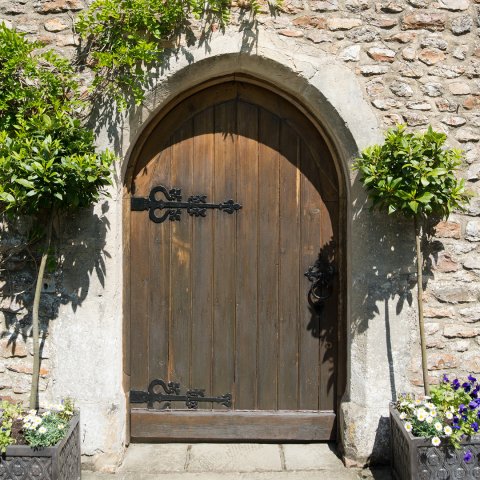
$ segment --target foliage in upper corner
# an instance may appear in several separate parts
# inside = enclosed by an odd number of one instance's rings
[[[122,107],[127,105],[125,97],[133,97],[136,104],[140,104],[144,97],[144,89],[146,81],[145,68],[161,58],[164,48],[164,42],[173,40],[181,28],[187,26],[190,16],[204,19],[208,25],[218,23],[223,27],[229,19],[230,0],[212,0],[208,2],[200,0],[95,0],[88,8],[80,13],[76,26],[77,32],[84,43],[82,55],[85,62],[95,72],[92,88],[98,92],[106,93]]]
[[[0,200],[5,211],[20,214],[35,214],[50,210],[62,210],[79,206],[87,206],[97,199],[101,190],[110,183],[110,166],[114,158],[111,152],[96,153],[93,132],[82,126],[80,118],[84,105],[81,100],[78,80],[71,64],[51,51],[39,51],[39,44],[25,39],[23,35],[0,24],[0,130]]]
[[[190,25],[191,18],[202,20],[203,29],[201,33],[203,39],[207,38],[215,24],[224,29],[230,17],[231,0],[94,0],[88,8],[80,13],[76,25],[76,30],[82,41],[82,50],[79,59],[80,63],[92,69],[95,75],[92,86],[92,91],[102,97],[106,94],[122,109],[127,106],[129,97],[133,99],[137,105],[143,101],[145,88],[148,81],[147,69],[161,60],[166,44],[173,44],[180,33],[189,32],[193,36]],[[245,0],[237,2],[239,7],[258,13],[263,3],[268,3],[270,10],[277,8],[282,0],[272,0],[272,5],[264,0]]]
[[[444,147],[447,135],[435,131],[429,126],[426,132],[408,133],[405,126],[399,125],[385,133],[385,144],[369,146],[354,163],[353,168],[359,171],[361,175],[360,181],[364,184],[373,203],[373,208],[386,209],[389,213],[400,212],[409,217],[424,216],[431,214],[441,217],[447,217],[454,209],[463,208],[468,199],[463,179],[458,179],[455,175],[464,160],[462,150]]]

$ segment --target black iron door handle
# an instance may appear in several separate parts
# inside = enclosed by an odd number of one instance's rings
[[[333,291],[333,281],[335,273],[335,269],[333,265],[323,262],[319,258],[314,265],[310,266],[305,274],[304,274],[308,279],[312,283],[308,293],[308,298],[309,304],[313,307],[323,306],[324,302],[330,297]]]

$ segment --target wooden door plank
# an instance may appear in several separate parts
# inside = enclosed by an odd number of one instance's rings
[[[131,414],[133,439],[137,441],[212,441],[277,441],[331,441],[335,439],[335,426],[336,418],[333,412],[312,413],[306,412],[245,412],[237,411],[233,412],[183,411],[161,412],[149,410],[134,409]]]
[[[258,337],[258,352],[257,401],[256,408],[270,410],[277,408],[278,344],[278,272],[279,220],[279,152],[280,122],[279,118],[261,108],[259,118],[259,155],[258,226],[258,321],[257,325]]]
[[[235,299],[235,269],[236,247],[235,236],[237,217],[245,213],[241,209],[238,214],[230,215],[219,214],[215,216],[214,229],[214,261],[213,268],[214,276],[213,337],[212,394],[219,395],[230,393],[235,397],[234,385],[235,365],[235,320],[236,316]],[[216,201],[223,201],[231,198],[243,204],[242,199],[238,198],[236,186],[236,144],[237,140],[236,125],[236,102],[230,101],[215,106],[215,127],[214,142],[215,152],[214,189]],[[213,403],[213,409],[223,409],[223,407]]]
[[[169,331],[169,357],[168,362],[169,380],[179,382],[183,388],[190,388],[191,343],[192,337],[191,333],[192,299],[191,270],[192,235],[192,218],[184,209],[181,213],[180,221],[172,222],[170,295],[171,311]],[[193,121],[187,121],[175,132],[172,154],[172,187],[181,188],[184,200],[193,193]]]
[[[237,217],[236,228],[237,257],[236,276],[236,366],[235,377],[236,389],[234,401],[234,407],[238,409],[254,409],[256,396],[257,356],[257,236],[258,210],[258,110],[256,106],[238,101],[237,108],[237,122],[238,132],[237,155],[237,191],[238,201],[244,206]]]
[[[337,214],[338,202],[330,202],[332,203],[322,205],[321,210],[322,219],[321,242],[321,251],[322,256],[330,261],[336,270],[333,281],[333,288],[331,296],[325,303],[322,315],[322,328],[320,338],[320,373],[319,394],[320,410],[331,410],[335,408],[336,402],[337,355],[338,349],[338,331],[339,305],[338,299],[339,295],[338,282],[339,284],[339,267],[337,259],[337,246],[335,240],[339,236],[334,234],[333,224],[337,218]]]
[[[148,220],[149,229],[148,236],[144,241],[148,241],[149,263],[150,267],[149,288],[149,301],[150,305],[149,326],[149,382],[155,379],[167,380],[168,375],[167,363],[168,357],[168,352],[170,285],[170,272],[171,260],[170,255],[171,225],[169,221],[159,224],[153,222],[148,219],[148,212],[143,212],[144,217]],[[169,187],[171,179],[171,146],[161,152],[154,164],[151,164],[151,188],[161,185]]]
[[[192,334],[191,374],[189,387],[204,389],[207,395],[212,395],[212,326],[213,277],[214,247],[213,227],[214,221],[219,212],[210,209],[205,217],[193,218],[192,251],[191,271],[192,279]],[[217,202],[213,188],[214,164],[214,144],[213,140],[214,112],[213,108],[209,108],[195,116],[193,122],[194,133],[193,144],[194,153],[193,162],[193,187],[192,194],[198,194],[207,195],[207,202]],[[211,404],[202,404],[200,408],[211,408]]]
[[[130,219],[130,229],[132,233],[130,248],[130,261],[131,265],[130,272],[130,309],[131,327],[130,338],[132,351],[131,356],[131,389],[147,389],[149,381],[148,375],[149,333],[149,317],[150,313],[149,296],[150,286],[149,282],[150,276],[150,265],[148,251],[144,243],[149,231],[149,219],[145,212],[131,212]],[[132,193],[136,196],[148,196],[149,188],[149,178],[145,171],[138,173]]]
[[[320,341],[319,321],[321,321],[321,315],[318,310],[311,306],[308,301],[308,294],[311,284],[304,275],[310,265],[314,264],[318,257],[321,243],[322,208],[323,203],[317,189],[319,185],[319,177],[320,173],[303,141],[301,147],[301,157],[300,169],[302,173],[301,192],[301,239],[302,251],[301,251],[299,276],[300,280],[300,313],[299,317],[300,327],[299,369],[300,373],[299,409],[319,409],[320,350]]]
[[[280,135],[280,151],[284,158],[280,163],[280,203],[279,266],[279,331],[278,374],[278,408],[296,410],[298,406],[298,384],[299,380],[298,363],[298,356],[299,268],[300,223],[299,214],[301,202],[300,189],[299,150],[298,137],[286,123],[282,121]]]

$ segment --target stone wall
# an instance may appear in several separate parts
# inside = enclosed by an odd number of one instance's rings
[[[364,103],[368,104],[377,124],[368,123],[364,128],[381,130],[402,121],[412,128],[424,129],[428,124],[448,134],[450,145],[464,148],[467,162],[462,173],[475,196],[466,212],[453,214],[448,221],[437,225],[426,268],[426,308],[430,374],[433,382],[444,373],[464,375],[480,373],[480,287],[479,283],[480,203],[478,199],[480,120],[480,0],[410,0],[406,1],[342,0],[284,0],[280,13],[271,16],[266,5],[254,23],[246,21],[245,12],[235,10],[226,36],[240,32],[251,43],[237,47],[245,53],[257,54],[256,38],[265,33],[270,40],[270,48],[286,58],[298,52],[291,67],[300,77],[309,79],[325,70],[323,85],[354,111],[359,101],[357,90],[341,90],[344,85],[341,78],[330,78],[327,61],[314,72],[305,57],[333,58],[356,79]],[[87,427],[86,453],[115,452],[124,440],[123,427],[108,427],[112,417],[124,415],[121,385],[121,219],[117,199],[121,188],[120,184],[110,200],[95,207],[94,222],[89,221],[92,211],[58,226],[62,241],[60,248],[64,261],[63,268],[49,276],[42,313],[45,323],[61,314],[61,320],[51,320],[43,352],[41,391],[44,398],[72,392],[79,399],[89,421],[101,423],[102,428]],[[399,248],[362,261],[384,263],[378,268],[386,277],[379,280],[378,271],[369,278],[378,325],[371,321],[369,328],[385,329],[386,318],[392,323],[392,333],[404,335],[411,349],[400,346],[389,353],[375,348],[375,340],[363,339],[361,314],[353,312],[349,332],[357,338],[356,349],[366,342],[361,358],[352,350],[351,369],[361,371],[357,361],[373,368],[388,355],[385,370],[398,371],[397,390],[413,384],[420,392],[421,376],[418,342],[414,330],[414,286],[413,249],[401,244]],[[27,228],[19,223],[2,236],[1,253],[13,253],[2,265],[2,318],[0,348],[0,395],[24,401],[28,391],[31,347],[28,341],[29,325],[28,303],[31,298],[33,279],[32,259],[28,251],[18,254],[10,248],[19,243]],[[79,0],[0,0],[0,19],[70,56],[75,54],[74,16],[85,5]],[[77,366],[59,359],[86,330],[77,327],[78,323],[91,321],[106,300],[109,306],[101,312],[104,325],[91,326],[98,332],[103,331],[108,340],[92,339],[92,348],[82,348],[85,373],[92,365],[100,372],[112,364],[112,386],[100,407],[101,414],[94,414],[97,398],[89,398],[83,390],[95,391],[99,382],[92,373],[86,373],[82,389],[66,379]],[[392,238],[405,242],[414,241],[406,232],[409,225],[378,215],[368,217],[364,239],[352,238],[352,244],[359,240],[377,242],[372,251],[385,245],[384,227],[390,229]],[[393,321],[400,311],[386,301],[395,296],[412,304],[403,326]],[[349,456],[365,462],[374,442],[371,438],[361,452],[351,448]],[[365,391],[365,398],[357,403],[365,408],[371,403],[386,404],[383,397]],[[356,285],[363,285],[364,278],[354,272],[351,288],[359,303],[363,301]],[[131,146],[132,135],[116,149],[123,157]],[[353,428],[354,409],[347,414],[345,430]],[[355,370],[350,383],[361,382]],[[401,273],[396,276],[393,265],[402,265]],[[347,396],[356,403],[353,386]],[[353,182],[352,190],[361,191],[358,182]],[[92,247],[94,254],[84,253]]]

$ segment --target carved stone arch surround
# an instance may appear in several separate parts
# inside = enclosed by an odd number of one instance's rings
[[[340,407],[339,435],[345,458],[360,464],[372,459],[383,460],[388,454],[385,447],[377,449],[379,440],[386,433],[380,417],[387,415],[390,398],[392,368],[383,347],[379,345],[379,338],[385,339],[384,315],[381,308],[373,314],[366,309],[368,289],[362,287],[366,280],[363,270],[373,258],[376,246],[369,244],[370,229],[374,228],[382,230],[389,226],[375,224],[375,218],[365,212],[365,195],[351,171],[351,160],[367,145],[381,141],[377,120],[370,106],[364,98],[362,89],[354,73],[332,57],[311,46],[300,47],[288,39],[282,40],[261,31],[253,49],[245,49],[241,33],[228,32],[228,35],[215,35],[210,41],[207,52],[204,47],[191,48],[188,62],[180,53],[177,61],[171,61],[168,70],[158,77],[152,77],[152,86],[143,105],[133,111],[123,120],[122,143],[118,148],[124,160],[121,166],[123,185],[124,210],[128,205],[128,187],[136,155],[143,141],[169,108],[184,97],[208,85],[236,79],[256,83],[285,97],[300,109],[318,129],[327,142],[334,158],[342,190],[341,195],[344,238],[343,242],[345,263],[344,268],[344,334],[346,365],[343,382],[345,391]],[[394,346],[408,357],[411,341],[404,334]],[[394,367],[397,376],[403,383],[408,365],[400,363]],[[125,389],[128,393],[128,353],[125,359]],[[358,328],[368,314],[368,329]],[[377,383],[372,392],[371,380]],[[128,279],[128,271],[124,271],[123,277]],[[404,385],[397,381],[397,390]],[[124,245],[127,233],[124,226]]]

